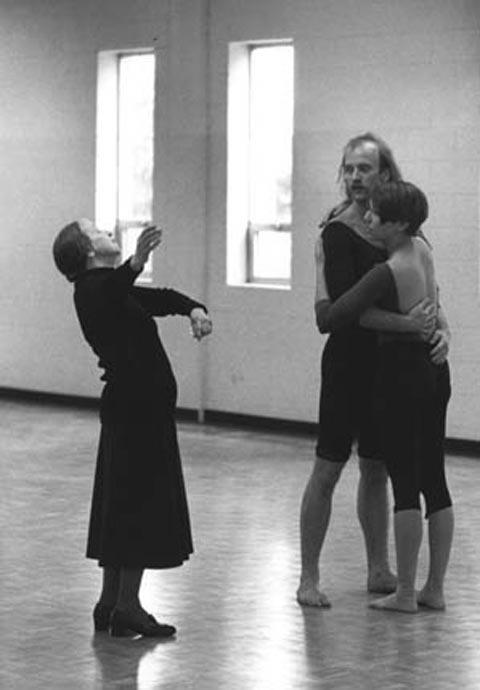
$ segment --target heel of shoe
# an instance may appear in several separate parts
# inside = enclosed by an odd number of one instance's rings
[[[110,619],[113,608],[97,603],[93,611],[94,628],[95,632],[104,632],[108,631],[110,624]]]
[[[111,637],[123,638],[128,637],[133,637],[139,634],[127,628],[122,625],[111,625],[110,629],[110,633]]]
[[[119,638],[132,637],[138,635],[138,633],[130,628],[129,629],[128,622],[122,613],[114,610],[112,613],[110,620],[110,636]]]
[[[147,637],[169,638],[175,635],[176,631],[175,627],[164,624],[159,624],[152,615],[148,615],[148,621],[140,623],[121,611],[113,610],[110,621],[110,635],[113,637],[133,637],[140,635]]]

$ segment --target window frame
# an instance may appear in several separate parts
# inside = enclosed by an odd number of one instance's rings
[[[291,286],[291,271],[289,278],[275,277],[268,277],[260,275],[255,275],[254,265],[255,263],[255,240],[261,232],[268,231],[273,231],[281,233],[288,233],[292,236],[292,224],[256,224],[248,221],[246,236],[246,282],[249,284],[264,284],[284,286]]]
[[[293,240],[293,223],[257,223],[252,220],[251,197],[251,108],[252,98],[251,85],[252,53],[260,48],[280,47],[285,46],[294,50],[294,40],[285,38],[270,40],[238,42],[230,43],[229,67],[228,144],[227,223],[227,285],[260,286],[282,289],[291,289],[293,256],[290,251],[290,269],[288,277],[277,276],[273,277],[255,273],[255,243],[262,231],[288,233]],[[292,208],[293,186],[293,162],[294,128],[292,120],[292,135],[290,144],[292,148],[292,164],[290,170],[290,204]],[[238,154],[238,148],[242,143],[247,153]],[[293,120],[294,98],[293,92],[292,115]],[[237,159],[238,165],[230,158]],[[244,239],[239,241],[240,233]]]
[[[99,228],[113,233],[122,250],[122,261],[127,258],[124,253],[125,239],[125,232],[133,228],[140,230],[152,222],[154,185],[155,142],[156,81],[157,77],[158,57],[154,47],[140,47],[129,49],[100,51],[98,55],[96,157],[95,222]],[[150,55],[154,58],[152,129],[152,174],[151,178],[152,206],[149,219],[138,220],[120,219],[119,209],[120,189],[120,160],[120,79],[121,61],[126,58],[141,55]],[[150,256],[144,269],[137,280],[144,283],[152,283],[152,260]]]

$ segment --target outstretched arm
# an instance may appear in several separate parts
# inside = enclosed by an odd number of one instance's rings
[[[204,305],[182,293],[168,288],[156,288],[134,287],[132,292],[134,296],[147,312],[153,316],[182,315],[190,317],[193,338],[199,340],[212,332],[212,322]],[[161,242],[162,231],[155,226],[149,226],[139,236],[134,256],[130,260],[130,266],[137,274],[141,272],[150,254]]]
[[[133,287],[133,293],[134,297],[151,316],[181,315],[190,317],[192,335],[195,339],[200,340],[212,332],[212,321],[205,306],[184,294],[169,288],[155,288]]]

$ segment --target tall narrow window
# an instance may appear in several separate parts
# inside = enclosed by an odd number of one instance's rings
[[[153,52],[140,52],[116,53],[108,52],[100,54],[97,120],[97,165],[96,220],[100,228],[116,231],[124,260],[134,252],[137,238],[143,226],[152,221],[153,178],[155,57]],[[149,260],[142,275],[143,280],[151,280],[151,263]]]
[[[294,93],[293,45],[284,43],[269,44],[232,44],[230,51],[228,153],[228,234],[228,279],[231,284],[243,283],[289,285],[291,274],[292,180],[292,150]],[[238,251],[243,242],[245,247],[245,252]]]

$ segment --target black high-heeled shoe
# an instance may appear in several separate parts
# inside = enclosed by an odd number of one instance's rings
[[[114,637],[129,637],[135,634],[139,634],[148,637],[169,638],[176,634],[176,628],[170,625],[158,623],[152,614],[148,615],[148,623],[140,623],[124,612],[114,609],[111,616],[110,623],[110,634]]]
[[[101,603],[97,603],[93,610],[94,628],[96,632],[104,632],[109,630],[110,624],[111,615],[114,607],[105,605]]]

